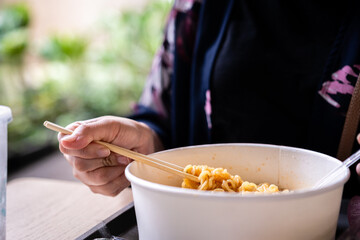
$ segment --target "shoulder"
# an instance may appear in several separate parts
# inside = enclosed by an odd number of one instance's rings
[[[202,0],[175,0],[173,9],[180,12],[185,12],[191,9],[195,3],[202,3]]]

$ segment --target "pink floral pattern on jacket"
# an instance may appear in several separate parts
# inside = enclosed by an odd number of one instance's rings
[[[355,68],[359,72],[360,68],[360,63],[358,66],[357,64],[352,67],[347,65],[335,72],[331,75],[332,80],[327,81],[322,84],[322,89],[318,92],[328,103],[337,108],[341,108],[341,103],[337,101],[337,100],[334,96],[341,94],[347,94],[352,95],[352,94],[354,90],[354,86],[348,79],[349,76],[354,76],[352,77],[358,78],[359,73],[356,73],[354,70]]]
[[[173,72],[174,51],[176,42],[175,35],[175,20],[178,13],[190,10],[195,2],[200,2],[202,1],[190,0],[175,0],[174,4],[169,14],[165,27],[163,43],[155,57],[141,97],[138,103],[139,104],[152,109],[162,117],[167,118],[169,117],[169,106],[165,105],[170,102],[166,100],[170,99],[171,89],[171,79]]]

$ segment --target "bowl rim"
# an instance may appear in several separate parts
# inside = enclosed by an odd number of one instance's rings
[[[308,197],[332,191],[344,185],[350,177],[350,172],[348,168],[345,168],[346,173],[343,173],[339,179],[330,184],[318,189],[309,188],[301,189],[283,193],[274,193],[270,194],[266,193],[234,193],[224,192],[202,191],[197,190],[165,185],[148,181],[136,176],[131,173],[131,166],[138,163],[133,160],[125,169],[125,175],[131,184],[132,185],[136,185],[153,191],[176,195],[180,195],[183,197],[191,197],[220,198],[223,200],[244,199],[250,199],[255,200],[252,198],[269,200],[271,199],[275,200],[284,199],[304,197]],[[311,150],[300,148],[280,145],[249,143],[223,143],[219,144],[206,144],[175,148],[157,152],[149,155],[154,155],[159,153],[177,151],[179,150],[203,147],[226,146],[252,146],[256,147],[279,148],[292,150],[296,150],[304,152],[309,152],[313,154],[327,157],[332,161],[341,162],[341,161],[331,156]]]

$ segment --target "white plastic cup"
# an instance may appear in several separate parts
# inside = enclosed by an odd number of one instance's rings
[[[7,174],[7,125],[12,119],[11,111],[9,107],[3,106],[0,105],[0,239],[3,240],[6,238],[6,194]]]

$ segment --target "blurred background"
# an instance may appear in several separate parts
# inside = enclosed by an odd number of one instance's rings
[[[139,98],[154,55],[162,42],[162,33],[167,16],[172,4],[169,0],[134,0],[130,1],[118,0],[59,0],[0,0],[0,104],[12,108],[13,120],[9,125],[8,133],[9,143],[9,159],[8,166],[10,172],[34,161],[40,157],[57,150],[56,134],[44,128],[42,124],[46,120],[52,121],[64,126],[74,121],[87,119],[103,115],[112,115],[125,116],[130,113],[132,106]]]

